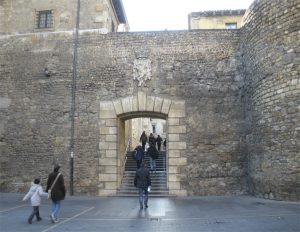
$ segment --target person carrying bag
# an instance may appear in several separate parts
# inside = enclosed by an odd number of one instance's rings
[[[48,178],[46,191],[48,192],[53,204],[51,216],[50,216],[52,223],[56,223],[60,220],[58,219],[61,207],[61,200],[64,200],[66,194],[66,190],[65,188],[63,175],[59,172],[60,167],[57,163],[54,167],[54,172],[50,173]]]
[[[60,175],[62,174],[60,173],[59,172],[51,186],[48,190],[48,199],[51,199],[51,192]]]

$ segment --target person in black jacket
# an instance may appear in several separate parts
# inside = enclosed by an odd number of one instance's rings
[[[141,145],[138,145],[134,150],[135,154],[134,159],[136,160],[137,168],[138,170],[141,166],[142,162],[144,158],[144,150],[143,150]]]
[[[58,217],[60,212],[61,206],[61,200],[64,200],[66,192],[63,175],[59,173],[60,165],[56,164],[54,167],[54,172],[50,173],[48,178],[46,192],[50,192],[50,196],[52,201],[52,206],[53,204],[52,211],[51,216],[50,216],[52,223],[54,223],[58,222]],[[57,179],[55,183],[55,181],[56,177]]]
[[[139,192],[139,197],[140,209],[143,209],[143,207],[148,208],[148,186],[150,189],[151,184],[151,180],[149,170],[145,167],[147,167],[147,163],[144,161],[142,164],[141,168],[139,168],[136,172],[136,174],[134,180],[134,186],[138,188]]]
[[[158,151],[162,150],[161,149],[162,139],[159,134],[156,139],[157,147]]]
[[[149,138],[149,147],[151,143],[155,145],[156,141],[156,139],[153,134],[154,133],[150,133]]]
[[[150,156],[150,171],[152,172],[156,172],[156,159],[158,159],[158,151],[153,143],[150,143],[150,147],[148,148],[147,153],[146,153],[149,158]]]
[[[145,131],[144,130],[140,137],[140,142],[142,143],[142,147],[145,152],[145,147],[147,140],[148,139]]]

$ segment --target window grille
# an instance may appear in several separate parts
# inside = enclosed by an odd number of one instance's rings
[[[53,10],[47,10],[43,11],[38,11],[37,13],[36,28],[38,29],[42,29],[53,28]]]

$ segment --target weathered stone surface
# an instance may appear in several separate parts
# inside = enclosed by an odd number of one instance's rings
[[[180,183],[175,181],[171,181],[173,182],[169,182],[169,189],[170,191],[175,190],[180,190]]]
[[[147,96],[147,104],[146,108],[147,106],[147,111],[151,111],[149,112],[153,111],[154,107],[155,97],[153,96]]]
[[[116,165],[116,159],[114,158],[101,158],[103,159],[99,159],[99,164],[102,166],[111,166]]]
[[[99,174],[99,180],[105,182],[112,182],[116,181],[116,177],[115,175],[107,174]]]
[[[155,100],[154,107],[154,111],[157,112],[161,112],[162,105],[163,103],[163,99],[159,97],[156,97]]]
[[[0,109],[3,108],[8,108],[11,102],[11,99],[2,97],[0,97]]]
[[[167,144],[169,159],[168,167],[169,173],[179,174],[180,179],[172,179],[170,193],[184,193],[188,195],[210,195],[251,193],[266,198],[298,200],[300,195],[299,176],[299,84],[299,4],[296,0],[284,1],[261,0],[255,2],[246,15],[244,27],[240,30],[233,30],[121,33],[111,33],[104,35],[93,32],[81,33],[79,37],[74,129],[75,178],[74,185],[78,194],[108,195],[115,193],[112,182],[118,182],[117,174],[120,163],[118,136],[119,131],[117,114],[147,115],[150,111],[166,118],[168,126],[167,131],[170,140]],[[52,169],[52,162],[61,162],[67,187],[70,179],[69,170],[72,104],[72,32],[1,36],[0,41],[0,74],[1,78],[0,93],[0,191],[25,191],[39,172],[43,183]],[[151,61],[152,78],[139,88],[133,78],[133,66],[136,51],[145,48]],[[50,77],[45,77],[44,68],[49,65],[56,68]]]
[[[116,190],[111,190],[101,189],[98,191],[98,195],[101,196],[111,196],[116,195],[117,190],[116,192]]]
[[[104,173],[106,174],[110,174],[114,175],[117,171],[117,167],[115,166],[105,166],[104,169]]]
[[[123,113],[123,111],[122,104],[120,100],[114,100],[113,103],[115,110],[116,114],[119,115]]]
[[[139,93],[138,91],[138,110],[141,111],[145,111],[146,109],[146,101],[147,103],[146,99],[147,100],[145,92],[140,91]]]
[[[116,190],[117,188],[117,182],[105,182],[105,189],[110,190]]]
[[[132,109],[134,112],[138,111],[138,100],[137,96],[133,96],[132,101]]]
[[[169,150],[169,156],[170,158],[175,157],[180,157],[181,155],[180,154],[180,150]]]
[[[179,170],[178,166],[169,166],[168,168],[168,172],[169,174],[173,174],[176,173],[174,174],[180,173]]]
[[[133,98],[131,97],[126,97],[128,98],[123,98],[122,101],[122,107],[124,111],[124,113],[132,112],[133,107],[133,103],[132,102]]]
[[[170,126],[174,126],[172,125],[178,126],[179,124],[179,118],[168,118],[168,125]]]
[[[299,26],[300,20],[299,1],[288,1],[284,3],[276,4],[270,1],[259,1],[250,8],[244,20],[245,26],[242,30],[241,43],[241,48],[243,52],[243,58],[241,68],[244,80],[243,92],[244,96],[243,100],[246,118],[245,139],[243,143],[244,152],[248,158],[247,168],[249,192],[255,195],[271,199],[290,200],[300,200],[300,183],[299,179],[300,173],[299,134],[296,129],[299,122],[300,89],[299,84],[300,68],[299,63],[300,57]],[[264,20],[260,21],[263,16]]]
[[[106,154],[105,152],[107,158],[117,158],[117,150],[105,150]]]
[[[180,141],[179,136],[179,134],[169,134],[168,138],[169,142]]]
[[[179,166],[184,165],[188,164],[187,163],[187,159],[185,158],[170,158],[169,161],[169,165]]]
[[[169,113],[169,111],[172,101],[167,99],[165,99],[164,98],[162,107],[161,112],[168,115]]]
[[[184,101],[172,101],[172,102],[168,116],[171,118],[179,118],[184,117],[186,116],[185,103]]]
[[[187,196],[187,192],[188,191],[184,190],[170,189],[169,192],[169,194],[179,196]]]
[[[116,127],[117,125],[117,120],[115,119],[106,119],[105,121],[105,125],[109,127]]]
[[[100,118],[115,118],[116,116],[115,108],[114,107],[113,103],[109,101],[110,102],[100,102]]]
[[[105,138],[107,142],[117,142],[117,136],[115,135],[106,135],[106,138]]]
[[[180,126],[169,126],[169,133],[171,134],[175,134],[186,133],[186,126],[184,125]]]

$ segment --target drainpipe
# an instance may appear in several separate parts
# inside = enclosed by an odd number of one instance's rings
[[[73,49],[73,55],[72,66],[73,70],[72,75],[72,85],[71,89],[72,93],[71,112],[71,130],[70,149],[71,153],[70,154],[70,195],[74,195],[73,181],[74,171],[74,152],[75,154],[74,147],[75,123],[76,102],[76,89],[77,69],[77,56],[78,40],[78,36],[80,17],[80,0],[77,0],[76,24],[74,31],[73,38],[73,45],[72,43]]]

